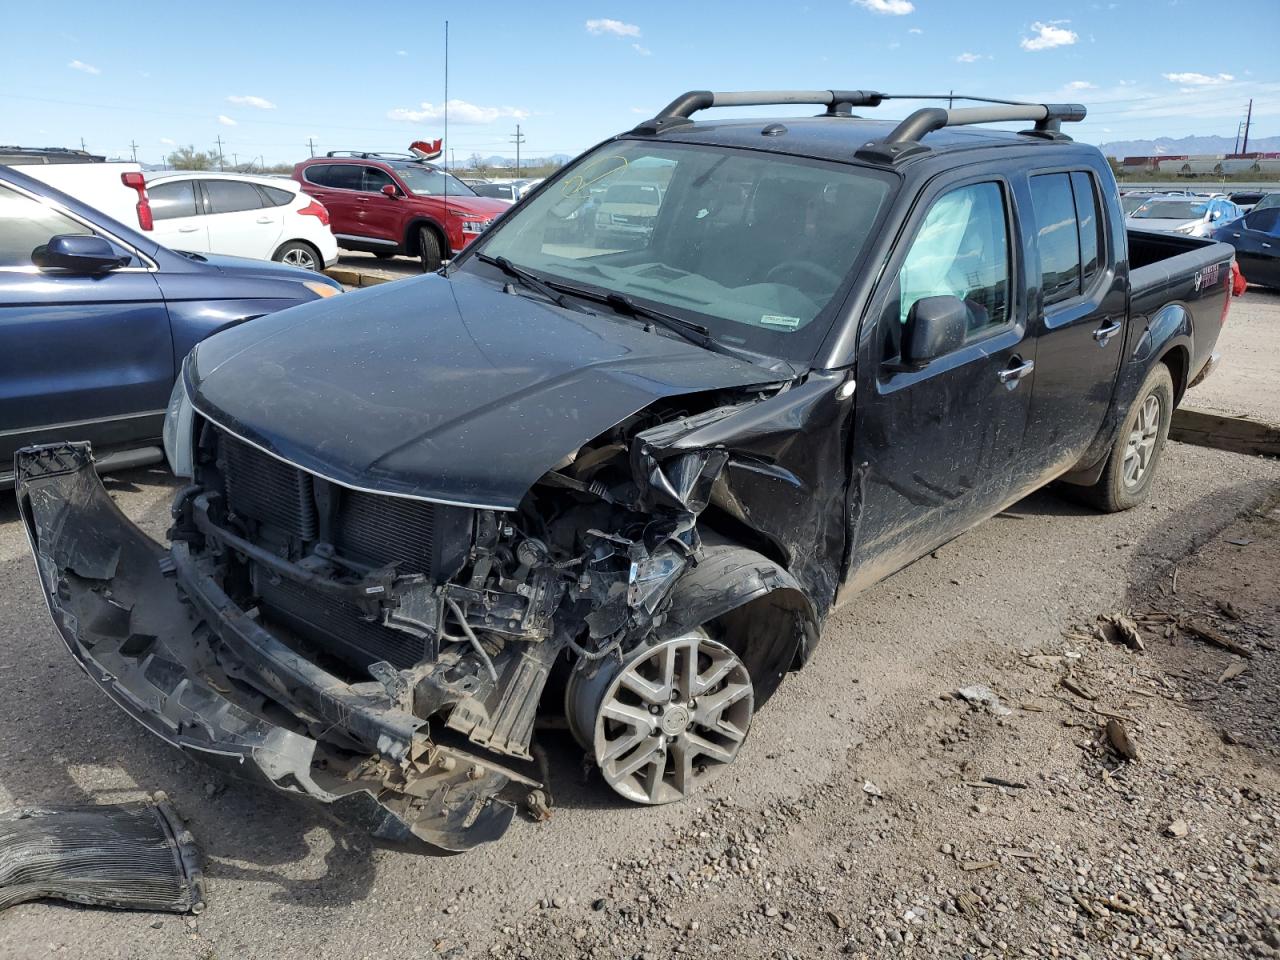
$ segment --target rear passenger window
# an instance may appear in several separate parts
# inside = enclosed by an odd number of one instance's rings
[[[362,179],[362,167],[355,164],[324,164],[310,167],[305,170],[305,178],[311,183],[332,188],[357,190],[361,189]]]
[[[163,220],[197,215],[194,183],[189,179],[148,186],[147,191],[154,219]]]
[[[261,209],[263,205],[263,199],[253,184],[247,182],[212,179],[205,179],[204,184],[211,206],[211,212],[215,214]]]
[[[1087,291],[1100,268],[1101,222],[1097,194],[1092,176],[1083,172],[1071,172],[1071,180],[1079,229],[1082,272],[1082,289]]]
[[[1010,279],[1008,226],[1003,191],[999,184],[990,182],[964,186],[946,193],[935,201],[917,234],[899,272],[896,319],[904,324],[914,302],[926,297],[949,295],[965,300],[971,311],[970,333],[1009,321]]]
[[[266,195],[271,206],[281,206],[289,204],[294,199],[295,194],[288,190],[274,187],[259,185],[259,189]]]
[[[1072,298],[1087,290],[1102,267],[1102,221],[1094,178],[1085,171],[1034,176],[1030,178],[1039,251],[1044,301],[1045,307]]]
[[[1064,173],[1030,177],[1037,231],[1044,302],[1046,306],[1074,297],[1080,293],[1080,269],[1081,263],[1077,217],[1070,176]]]

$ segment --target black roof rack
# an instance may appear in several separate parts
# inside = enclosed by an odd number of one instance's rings
[[[989,104],[982,107],[941,108],[937,107],[920,108],[899,123],[885,139],[865,143],[855,154],[861,159],[892,164],[906,157],[928,152],[929,148],[919,141],[928,133],[950,126],[1017,121],[1034,121],[1034,127],[1020,134],[1050,140],[1070,140],[1061,130],[1061,122],[1082,121],[1087,109],[1081,104],[1037,104],[983,97],[949,94],[911,95],[862,90],[820,90],[816,91],[750,91],[730,92],[690,91],[675,99],[656,116],[634,128],[633,133],[651,136],[672,128],[692,123],[691,115],[700,110],[716,107],[810,104],[826,105],[825,116],[852,117],[852,107],[879,106],[886,100],[960,100]]]
[[[409,161],[423,163],[430,162],[411,153],[387,152],[369,152],[345,150],[327,151],[325,156],[329,158],[340,158],[371,159],[387,161]]]

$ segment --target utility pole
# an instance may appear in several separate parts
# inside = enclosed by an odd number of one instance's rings
[[[521,126],[517,124],[515,134],[511,136],[511,141],[515,144],[516,152],[516,166],[517,178],[520,178],[521,174],[520,149],[522,144],[526,139],[521,131]]]
[[[222,148],[223,142],[219,134],[216,138],[218,156],[219,170],[225,170],[224,157]]]
[[[233,151],[233,170],[238,172],[238,155]]]
[[[137,144],[132,139],[129,145],[131,149],[132,153],[132,159],[135,164],[137,161]]]
[[[1243,121],[1238,121],[1237,132],[1235,139],[1235,146],[1233,151],[1233,155],[1238,155],[1240,151],[1240,141],[1241,131],[1243,127]]]
[[[315,158],[315,149],[314,142],[313,138],[308,138],[308,145],[311,157]]]
[[[1252,97],[1249,101],[1247,114],[1245,122],[1244,131],[1243,144],[1241,148],[1241,153],[1248,154],[1248,144],[1249,132],[1251,124],[1252,101]]]
[[[80,139],[81,147],[81,152],[87,152],[87,148],[86,145],[85,140],[82,136]]]

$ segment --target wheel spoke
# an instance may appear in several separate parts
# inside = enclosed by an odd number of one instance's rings
[[[739,684],[728,684],[719,692],[698,698],[695,719],[700,723],[711,725],[718,723],[721,715],[727,707],[750,695],[751,691],[750,685],[746,683]]]
[[[737,753],[691,731],[687,731],[682,738],[687,742],[688,749],[694,754],[705,756],[723,763],[730,763]]]
[[[665,758],[664,754],[658,749],[659,741],[656,736],[647,738],[624,763],[613,768],[612,772],[613,776],[620,779],[629,776],[649,763],[658,762],[663,762]]]
[[[603,765],[612,762],[633,749],[639,744],[645,740],[648,735],[648,731],[634,730],[625,736],[609,742],[599,758],[599,762]]]
[[[626,724],[640,731],[647,732],[653,728],[655,722],[652,714],[640,707],[612,701],[602,705],[601,714],[606,717]]]
[[[621,685],[649,703],[660,704],[667,702],[669,697],[662,685],[650,681],[629,670],[621,675]]]
[[[684,738],[679,738],[670,745],[669,750],[672,759],[673,785],[681,796],[688,796],[694,785],[693,755]]]

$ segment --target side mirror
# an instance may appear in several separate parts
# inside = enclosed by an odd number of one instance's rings
[[[916,369],[962,346],[969,328],[970,309],[959,297],[947,295],[926,297],[915,302],[910,309],[903,334],[902,359],[904,365]]]
[[[397,199],[400,195],[398,188],[393,184],[385,184],[381,189],[381,193],[391,199]]]
[[[91,235],[59,235],[51,238],[48,243],[38,247],[32,252],[32,263],[41,268],[59,268],[78,273],[90,274],[104,272],[125,265],[129,258],[123,255],[104,238]]]
[[[1211,212],[1211,220],[1218,221],[1222,216],[1222,212],[1219,208]]]

